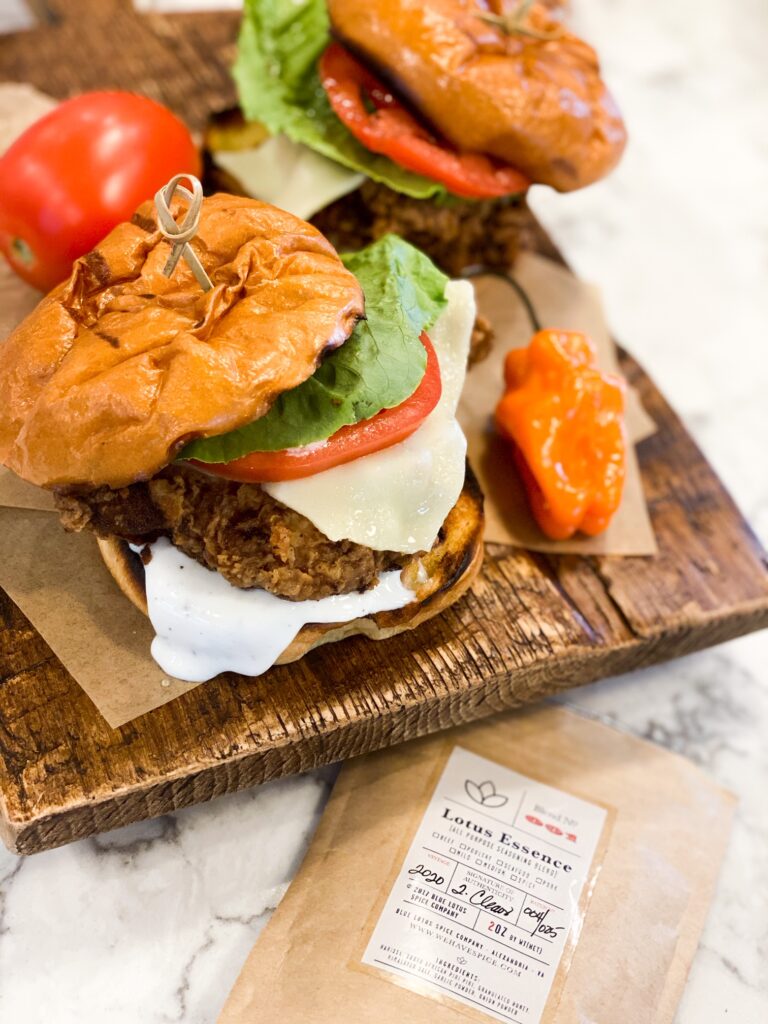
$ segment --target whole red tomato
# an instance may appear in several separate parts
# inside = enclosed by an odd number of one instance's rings
[[[73,261],[95,247],[118,223],[130,219],[138,205],[149,198],[173,176],[180,173],[200,174],[200,155],[186,126],[165,107],[145,97],[126,92],[93,92],[65,101],[22,134],[0,159],[0,248],[20,277],[39,288],[47,291],[70,275]]]

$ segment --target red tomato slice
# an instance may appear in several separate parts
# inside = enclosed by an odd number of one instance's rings
[[[385,155],[403,167],[442,183],[454,194],[467,198],[492,198],[525,192],[531,183],[520,171],[480,153],[458,151],[438,139],[407,110],[378,79],[337,42],[333,42],[325,50],[319,63],[321,81],[335,113],[354,136],[371,151]],[[376,109],[370,113],[365,100]]]
[[[255,452],[229,463],[215,464],[190,460],[190,464],[205,472],[241,482],[276,482],[303,478],[384,449],[406,439],[418,428],[437,404],[443,391],[438,360],[433,347],[425,332],[419,338],[427,351],[427,362],[425,374],[415,392],[401,404],[393,408],[383,410],[369,419],[343,427],[325,441],[298,448],[278,451]]]

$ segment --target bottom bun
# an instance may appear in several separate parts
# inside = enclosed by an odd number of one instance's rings
[[[275,663],[285,664],[299,659],[317,646],[356,635],[363,635],[375,640],[385,639],[416,627],[446,609],[464,594],[478,573],[483,561],[483,494],[468,468],[463,490],[444,523],[437,543],[426,555],[410,557],[403,568],[403,581],[415,592],[415,599],[403,608],[378,613],[337,624],[306,624]],[[122,591],[140,611],[148,615],[144,567],[141,560],[122,539],[113,536],[97,539],[101,556]]]

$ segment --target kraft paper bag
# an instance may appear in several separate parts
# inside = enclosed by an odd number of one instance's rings
[[[702,929],[729,834],[735,799],[685,759],[559,707],[504,716],[354,760],[345,764],[301,869],[251,953],[217,1024],[457,1024],[498,1020],[438,989],[406,985],[388,971],[362,964],[362,957],[431,795],[449,756],[458,751],[493,762],[487,773],[493,777],[499,765],[605,810],[603,841],[592,862],[591,891],[582,899],[568,957],[564,957],[541,1017],[513,1010],[509,1018],[527,1024],[671,1024]],[[453,954],[449,944],[440,960],[440,970],[477,973],[488,948],[475,931],[467,952]],[[487,825],[514,812],[494,809],[501,799],[481,773],[475,781],[494,810],[464,800],[474,821],[483,810]],[[532,970],[505,980],[503,997],[513,1006],[522,1004]],[[541,818],[531,844],[546,850]],[[488,840],[491,862],[501,847]],[[437,918],[442,929],[453,927],[450,917]],[[404,918],[402,928],[423,927]]]

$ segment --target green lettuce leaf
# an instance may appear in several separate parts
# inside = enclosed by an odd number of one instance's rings
[[[401,168],[387,157],[372,153],[357,141],[334,113],[319,78],[316,63],[331,39],[325,0],[246,0],[245,13],[238,45],[238,57],[233,70],[238,86],[241,105],[247,118],[261,122],[274,134],[282,133],[351,169],[363,173],[395,190],[416,198],[442,197],[447,194],[443,186],[429,179]]]
[[[256,451],[273,451],[302,446],[326,439],[343,426],[370,418],[382,410],[399,405],[415,392],[426,371],[426,352],[418,336],[431,327],[447,303],[444,296],[447,279],[423,253],[395,235],[388,235],[357,253],[341,256],[343,263],[359,280],[366,299],[366,320],[359,322],[350,338],[326,358],[313,375],[296,388],[282,394],[265,416],[238,430],[206,439],[196,440],[185,447],[179,458],[214,463],[228,462]]]

